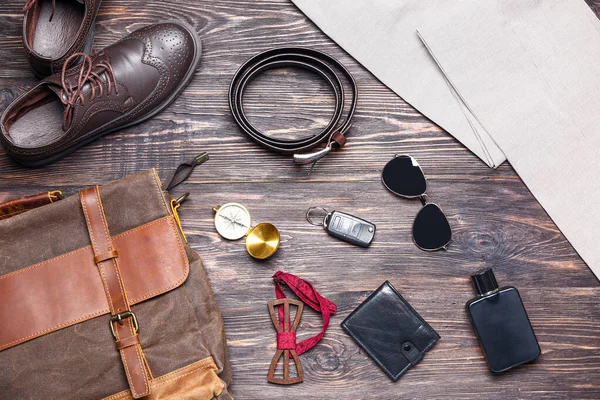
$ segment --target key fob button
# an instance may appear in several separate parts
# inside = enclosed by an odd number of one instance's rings
[[[327,232],[332,236],[358,246],[367,247],[370,245],[374,237],[375,231],[375,225],[369,222],[348,214],[336,211],[330,212],[332,223],[326,226]]]

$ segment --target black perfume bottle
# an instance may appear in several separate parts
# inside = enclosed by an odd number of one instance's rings
[[[466,307],[486,358],[488,365],[493,372],[502,372],[519,365],[536,359],[540,355],[541,351],[537,340],[517,289],[511,286],[499,288],[492,269],[485,269],[471,276],[478,296],[467,303]]]

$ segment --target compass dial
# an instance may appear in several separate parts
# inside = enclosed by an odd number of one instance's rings
[[[251,219],[249,211],[242,205],[237,203],[227,203],[218,209],[215,215],[215,228],[220,235],[226,239],[231,240],[236,240],[241,238],[246,235],[251,226]]]

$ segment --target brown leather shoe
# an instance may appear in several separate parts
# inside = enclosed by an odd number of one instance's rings
[[[116,130],[144,121],[166,108],[183,90],[191,80],[200,61],[201,53],[201,43],[194,29],[180,22],[167,22],[146,27],[133,32],[123,39],[92,56],[76,53],[65,65],[62,72],[49,76],[14,101],[4,112],[0,120],[1,130],[0,141],[10,156],[20,163],[30,166],[41,166],[58,160],[93,140]],[[67,68],[77,58],[84,58],[76,67]]]
[[[35,75],[39,78],[47,76],[59,71],[67,59],[73,54],[79,52],[90,53],[94,34],[94,24],[101,0],[27,0],[24,9],[25,13],[23,27],[23,37],[24,47]]]

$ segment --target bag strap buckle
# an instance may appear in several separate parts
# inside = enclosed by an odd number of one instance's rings
[[[139,329],[138,321],[136,315],[131,311],[128,311],[114,315],[110,318],[110,323],[111,333],[116,340],[116,336],[113,324],[114,322],[118,322],[122,327],[123,325],[123,320],[127,318],[132,318],[132,320],[136,335],[138,333]]]

